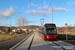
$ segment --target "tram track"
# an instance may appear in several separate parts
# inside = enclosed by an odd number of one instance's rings
[[[50,48],[51,50],[69,50],[67,48],[64,47],[65,44],[62,43],[60,44],[59,41],[50,41],[50,40],[48,40],[46,41],[38,35],[35,33],[23,43],[22,43],[23,44],[16,48],[15,50],[18,50],[19,49],[19,50],[49,50]],[[38,37],[40,37],[38,38]],[[38,39],[38,40],[37,39]],[[36,40],[37,40],[37,41]],[[62,44],[63,44],[63,45]]]
[[[27,50],[30,50],[32,44],[35,34],[34,34],[29,46]]]
[[[58,46],[64,50],[67,50],[63,47],[60,47],[62,46],[58,44],[53,41],[47,41],[47,42],[49,45],[50,46],[52,45],[48,42],[50,42],[55,45]]]
[[[50,45],[48,46],[52,46],[48,43],[51,42],[57,46],[58,46],[62,48],[63,50],[67,50],[63,47],[61,47],[62,46],[58,44],[53,41],[48,41],[50,42],[45,41]],[[39,36],[43,39],[41,35]]]
[[[18,47],[24,42],[32,36],[32,38],[30,42],[29,46],[27,50],[30,50],[31,45],[34,38],[35,33],[33,36],[31,35],[27,37],[15,45],[11,48],[8,50],[14,50]]]
[[[60,45],[56,43],[53,41],[51,41],[51,42],[60,47]],[[63,50],[67,50],[63,47],[61,47]]]
[[[17,48],[19,46],[31,36],[31,35],[27,37],[15,45],[8,50],[15,50],[15,48]]]

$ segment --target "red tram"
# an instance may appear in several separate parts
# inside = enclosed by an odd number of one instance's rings
[[[57,40],[57,31],[56,26],[57,25],[53,24],[47,23],[49,24],[46,24],[42,27],[39,29],[40,34],[39,35],[45,40]]]

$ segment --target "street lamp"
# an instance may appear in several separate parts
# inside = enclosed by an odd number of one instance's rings
[[[46,19],[45,22],[46,24]]]
[[[40,21],[41,25],[42,28],[42,21]]]
[[[39,20],[43,20],[43,25],[44,23],[44,19],[41,19]],[[42,24],[42,23],[41,22],[41,24]]]

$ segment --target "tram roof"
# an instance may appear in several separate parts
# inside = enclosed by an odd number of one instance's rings
[[[44,24],[44,26],[47,25],[56,25],[53,23],[48,23]]]

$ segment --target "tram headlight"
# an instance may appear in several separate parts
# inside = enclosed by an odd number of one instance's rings
[[[48,35],[47,38],[49,38]]]

